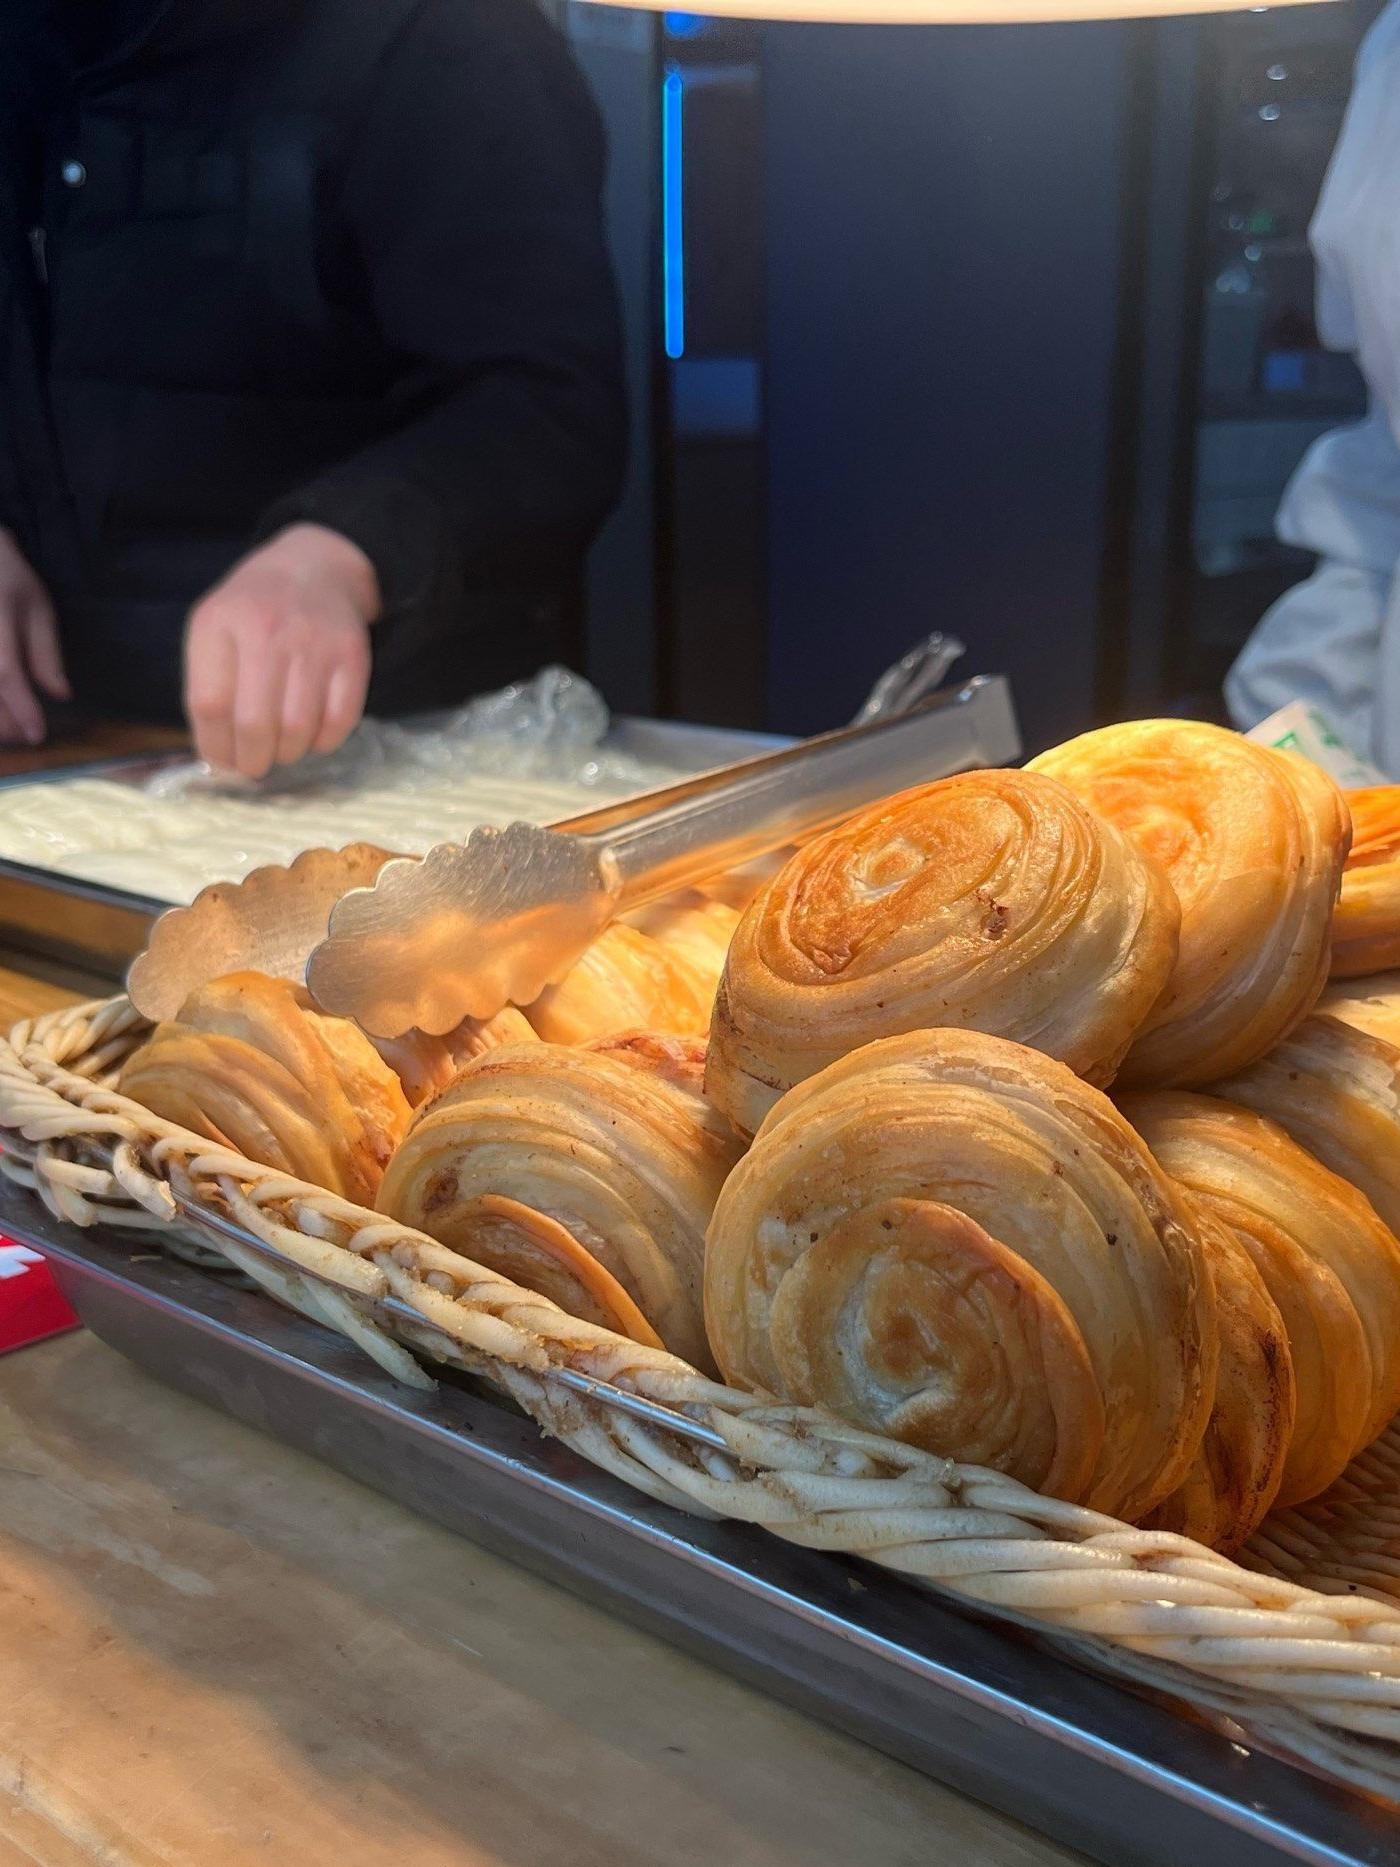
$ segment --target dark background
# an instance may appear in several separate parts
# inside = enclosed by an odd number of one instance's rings
[[[847,718],[878,671],[929,628],[946,627],[969,643],[968,667],[1011,674],[1030,747],[1122,713],[1219,709],[1219,679],[1258,615],[1308,564],[1271,540],[1271,512],[1309,440],[1365,407],[1358,376],[1317,349],[1305,228],[1341,118],[1356,46],[1381,0],[1344,3],[1155,22],[976,28],[755,27],[570,4],[560,14],[607,113],[614,145],[612,222],[633,347],[636,458],[630,495],[597,553],[590,590],[590,669],[618,707],[805,733]],[[684,354],[667,357],[663,317],[662,84],[675,73],[684,85]]]

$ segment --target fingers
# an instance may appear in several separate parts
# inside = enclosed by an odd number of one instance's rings
[[[274,757],[277,764],[294,764],[306,756],[316,744],[322,729],[328,682],[327,671],[317,658],[302,653],[293,660],[284,686],[279,727]]]
[[[293,661],[285,686],[275,762],[282,764],[294,763],[311,752],[324,754],[337,750],[361,719],[367,696],[371,662],[367,639],[362,629],[335,628],[313,639]]]
[[[185,691],[186,712],[193,731],[198,755],[213,767],[231,771],[235,764],[233,713],[237,679],[236,640],[212,600],[199,606],[191,617],[186,642]]]
[[[253,778],[264,777],[274,763],[291,765],[312,752],[328,752],[338,747],[361,718],[367,694],[371,661],[366,628],[342,616],[280,618],[275,612],[236,602],[216,591],[192,616],[186,646],[186,705],[200,755],[212,765]]]
[[[313,749],[322,755],[334,751],[343,743],[362,717],[367,697],[371,660],[367,644],[356,644],[356,652],[344,655],[333,667],[327,684],[323,718]]]
[[[13,609],[0,616],[0,728],[9,743],[40,744],[45,736],[45,723],[42,709],[33,691],[24,659],[21,621]]]
[[[363,713],[370,673],[369,628],[378,610],[377,584],[359,548],[317,526],[293,527],[240,562],[191,614],[186,641],[186,704],[200,751],[211,762],[259,779],[276,763],[288,764],[340,745]]]
[[[67,701],[72,696],[63,661],[55,615],[46,593],[36,587],[30,594],[22,616],[22,628],[24,657],[30,672],[40,688],[52,698]]]
[[[265,631],[249,630],[238,646],[238,672],[233,708],[234,765],[246,778],[261,778],[271,769],[278,742],[283,701],[289,669],[287,652]]]
[[[12,746],[33,743],[10,711],[7,705],[0,698],[0,745]]]
[[[71,697],[64,671],[54,613],[47,592],[9,533],[0,529],[0,738],[9,743],[40,744],[46,733],[45,713],[34,691],[35,685],[57,700]]]

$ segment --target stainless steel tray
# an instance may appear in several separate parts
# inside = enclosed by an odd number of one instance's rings
[[[0,857],[0,943],[78,967],[99,979],[120,983],[131,960],[144,948],[152,921],[172,903]],[[606,744],[683,777],[790,743],[781,736],[624,717],[617,719]],[[93,776],[138,787],[160,772],[187,761],[187,754],[175,753],[155,757],[112,760],[58,768],[0,779],[0,790],[37,784],[58,785]]]
[[[96,979],[120,981],[130,961],[145,947],[152,921],[171,903],[6,859],[0,859],[0,943],[79,967]],[[626,717],[615,720],[604,744],[682,778],[739,761],[792,742],[778,736]],[[1008,682],[1002,676],[976,677],[947,690],[949,703],[935,725],[962,764],[945,769],[961,769],[980,760],[983,746],[1002,759],[1020,749]],[[160,770],[181,762],[181,756],[111,761],[0,780],[0,789],[39,783],[58,786],[97,775],[111,782],[139,785]]]
[[[343,1341],[231,1282],[161,1256],[146,1236],[77,1231],[52,1219],[26,1194],[0,1185],[0,1229],[46,1253],[77,1312],[99,1337],[162,1380],[312,1454],[415,1510],[548,1576],[946,1783],[1116,1867],[1177,1867],[1191,1859],[1228,1867],[1276,1867],[1285,1861],[1344,1867],[1400,1862],[1400,1827],[1383,1809],[1190,1720],[1169,1699],[1099,1679],[1035,1636],[846,1561],[789,1547],[743,1526],[702,1523],[642,1498],[588,1465],[485,1390],[464,1381],[425,1397],[402,1391]]]

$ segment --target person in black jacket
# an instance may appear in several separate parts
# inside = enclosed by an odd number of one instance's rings
[[[0,738],[38,740],[45,727],[36,689],[112,716],[178,719],[183,702],[205,756],[253,775],[341,742],[366,706],[385,714],[444,705],[567,653],[569,604],[583,554],[617,492],[625,440],[618,317],[601,222],[602,130],[564,46],[530,0],[3,0],[0,16]]]

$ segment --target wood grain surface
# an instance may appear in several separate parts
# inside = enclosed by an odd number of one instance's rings
[[[941,1860],[963,1867],[1066,1867],[1075,1857],[242,1426],[161,1387],[83,1333],[12,1354],[0,1370],[0,1867],[223,1867],[259,1861],[339,1867],[908,1867]]]

